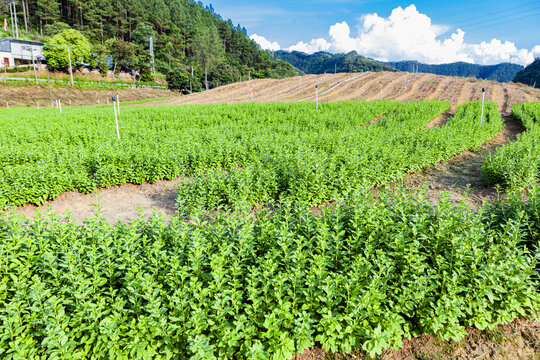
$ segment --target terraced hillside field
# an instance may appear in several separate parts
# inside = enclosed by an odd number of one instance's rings
[[[292,102],[315,101],[315,85],[319,86],[320,101],[327,102],[350,100],[381,100],[381,90],[383,99],[406,101],[432,99],[451,102],[453,108],[463,103],[481,99],[481,88],[486,88],[486,101],[498,102],[500,112],[510,112],[510,107],[516,103],[540,100],[540,90],[520,84],[502,83],[455,77],[442,76],[431,74],[414,74],[403,72],[356,73],[356,74],[347,73],[303,76],[277,80],[271,79],[263,79],[231,84],[204,92],[163,101],[162,104],[204,104],[250,102],[272,102],[279,101]]]

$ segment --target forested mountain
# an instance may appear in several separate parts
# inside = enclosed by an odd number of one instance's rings
[[[536,58],[534,62],[522,70],[518,72],[513,80],[515,82],[526,84],[531,86],[540,87],[540,58]]]
[[[312,54],[308,54],[301,52],[276,51],[275,55],[279,58],[288,62],[303,72],[310,74],[333,73],[334,71],[341,72],[388,71],[396,71],[394,70],[414,72],[415,70],[424,73],[430,73],[448,76],[475,77],[480,79],[493,80],[501,82],[505,82],[512,81],[518,72],[523,69],[523,66],[509,63],[503,63],[489,66],[472,64],[463,62],[435,65],[425,64],[415,61],[388,62],[384,63],[367,58],[358,54],[354,51],[347,54],[333,54],[326,52],[319,52]]]
[[[19,33],[23,33],[25,37],[44,38],[55,35],[69,27],[81,31],[90,40],[94,52],[120,60],[123,67],[133,67],[137,64],[148,64],[150,60],[149,51],[149,39],[152,35],[154,39],[155,59],[159,71],[165,72],[169,67],[182,66],[186,68],[193,66],[196,77],[202,82],[204,78],[204,67],[208,69],[208,79],[211,86],[217,86],[244,78],[281,77],[294,75],[294,70],[290,64],[275,60],[248,37],[245,28],[222,19],[220,15],[216,14],[211,6],[204,7],[202,3],[189,0],[18,0],[17,4]],[[7,33],[0,30],[0,36],[11,36],[11,24],[8,6],[2,1],[0,8],[0,21],[6,18],[9,24]],[[28,31],[24,33],[26,13]]]
[[[449,76],[474,77],[479,79],[492,80],[500,82],[507,82],[512,81],[517,73],[524,68],[523,66],[509,63],[503,63],[495,65],[480,65],[462,62],[435,65],[425,64],[415,61],[401,61],[397,62],[387,62],[387,64],[398,70],[413,72],[416,67],[418,72]]]
[[[286,51],[276,51],[275,56],[288,62],[300,70],[308,74],[318,74],[340,72],[391,71],[396,71],[389,66],[374,60],[359,55],[354,51],[347,54],[333,54],[325,52],[317,52],[313,54],[307,54],[302,52],[294,51],[290,52]]]

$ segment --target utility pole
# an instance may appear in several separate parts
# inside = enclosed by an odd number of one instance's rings
[[[23,13],[25,28],[25,32],[28,33],[28,25],[27,18],[29,14],[27,14],[26,9],[25,1],[23,0],[22,1]]]
[[[72,67],[71,56],[70,47],[68,44],[67,48],[68,50],[69,68],[71,81],[71,85],[74,86],[73,74]]]
[[[152,75],[155,75],[155,67],[154,60],[155,62],[154,53],[154,49],[153,38],[154,37],[150,36],[149,41],[149,45],[151,60],[151,71]]]
[[[10,15],[12,23],[12,36],[18,39],[19,38],[18,31],[17,17],[16,6],[16,0],[5,0],[5,3],[9,5],[10,9]]]
[[[205,64],[205,87],[208,92],[209,89],[207,75],[207,68]]]

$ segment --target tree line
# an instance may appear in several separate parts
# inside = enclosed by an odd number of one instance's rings
[[[182,76],[186,75],[191,78],[193,90],[199,90],[206,86],[215,87],[246,78],[287,77],[295,74],[294,68],[284,61],[274,59],[268,52],[261,50],[257,43],[249,39],[246,29],[222,18],[211,6],[188,0],[17,0],[17,6],[19,30],[25,29],[24,36],[47,42],[62,33],[64,40],[77,34],[68,30],[77,30],[87,39],[97,59],[113,59],[113,68],[117,71],[134,69],[148,74],[150,61],[149,40],[151,36],[154,42],[155,63],[158,71],[167,72],[171,69],[184,69]],[[0,7],[0,19],[5,18],[10,21],[9,8],[6,4]],[[51,43],[58,45],[59,38]]]

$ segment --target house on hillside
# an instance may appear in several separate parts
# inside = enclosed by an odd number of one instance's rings
[[[0,62],[2,66],[12,67],[18,64],[31,64],[33,60],[39,63],[44,62],[43,43],[41,42],[8,38],[0,38]]]

